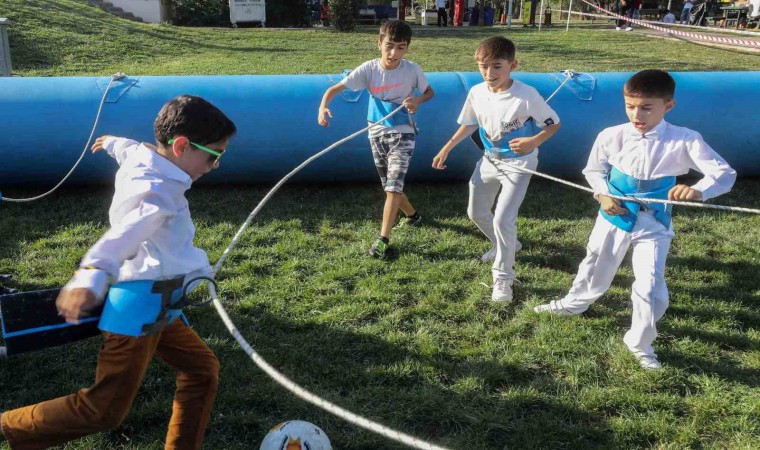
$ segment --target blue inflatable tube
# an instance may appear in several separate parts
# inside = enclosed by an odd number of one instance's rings
[[[309,156],[366,125],[367,92],[345,92],[330,104],[334,116],[328,129],[317,125],[317,107],[326,88],[340,80],[338,75],[281,75],[277,76],[130,76],[115,82],[108,95],[96,134],[120,135],[153,143],[152,123],[163,102],[179,94],[193,94],[209,99],[233,119],[239,130],[220,168],[201,180],[213,183],[273,183]],[[52,78],[12,78],[0,78],[0,191],[10,185],[31,185],[46,189],[63,177],[75,162],[89,135],[101,98],[110,78],[78,77]],[[751,99],[760,91],[760,72],[688,72],[672,74],[677,81],[676,107],[667,117],[671,123],[696,129],[743,176],[760,176],[760,129],[756,102]],[[541,148],[539,170],[561,177],[579,178],[596,134],[606,127],[627,122],[621,88],[631,73],[590,73],[568,82],[549,103],[560,115],[563,128]],[[483,80],[478,73],[428,73],[436,97],[422,105],[416,118],[420,131],[409,177],[413,181],[467,180],[480,153],[475,144],[467,140],[451,154],[446,172],[432,170],[431,159],[458,128],[456,121],[469,88]],[[378,181],[366,135],[343,145],[302,172],[296,180],[314,182],[345,181]],[[72,177],[70,184],[109,184],[117,167],[106,154],[88,155]],[[514,77],[535,87],[545,98],[555,91],[566,77],[561,73],[517,73]]]

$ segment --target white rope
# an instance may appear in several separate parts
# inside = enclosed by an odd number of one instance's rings
[[[561,71],[565,74],[566,78],[565,79],[559,86],[545,101],[548,103],[561,89],[567,82],[575,76],[575,72],[571,69],[565,69],[567,70]]]
[[[659,203],[669,205],[687,206],[736,212],[741,212],[753,214],[760,214],[760,209],[757,209],[709,204],[697,202],[674,201],[659,199],[619,196],[611,194],[604,194],[610,197],[619,200],[648,203]],[[593,189],[559,178],[546,174],[523,167],[503,164],[511,169],[535,175],[581,190],[594,194]],[[566,78],[560,85],[545,101],[548,103],[559,91],[576,73],[571,69],[561,71],[566,74]],[[484,153],[485,158],[499,170],[500,168],[499,163],[503,163],[503,161],[495,160],[489,156],[487,152]]]
[[[9,198],[0,196],[0,200],[9,202],[22,203],[35,201],[47,196],[57,190],[70,176],[78,166],[86,154],[100,119],[101,112],[111,86],[113,82],[126,76],[120,72],[113,75],[106,88],[99,105],[94,123],[91,132],[83,150],[79,158],[69,172],[65,175],[63,179],[49,191],[34,197],[21,199]]]
[[[281,385],[300,398],[314,405],[351,423],[411,447],[420,449],[439,450],[447,450],[443,447],[437,446],[401,432],[397,431],[353,413],[319,397],[301,387],[283,375],[266,362],[246,341],[240,334],[217,297],[213,284],[209,283],[209,290],[213,299],[213,304],[228,329],[238,343],[260,369]]]
[[[209,283],[208,288],[215,308],[228,330],[241,347],[257,366],[279,384],[300,398],[314,405],[351,423],[411,447],[428,450],[446,450],[445,448],[434,445],[360,416],[338,406],[306,390],[275,369],[260,356],[242,336],[230,318],[219,299],[213,283]],[[249,225],[263,207],[285,182],[313,161],[345,142],[363,133],[373,126],[386,120],[401,110],[404,106],[400,106],[378,121],[338,141],[307,159],[281,179],[264,197],[249,215],[215,265],[212,270],[212,277],[214,277]]]
[[[698,202],[675,201],[660,199],[619,196],[611,194],[603,194],[619,200],[648,203],[659,203],[668,205],[687,206],[736,212],[741,212],[753,214],[760,214],[760,209],[756,209],[748,208],[709,204]],[[587,192],[594,193],[593,189],[562,179],[526,168],[505,164],[501,167],[508,167],[511,169],[539,176]],[[498,169],[503,161],[493,159],[485,152],[486,159],[494,165]]]

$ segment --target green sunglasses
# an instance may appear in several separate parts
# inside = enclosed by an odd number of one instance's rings
[[[218,164],[220,160],[224,153],[206,147],[202,145],[189,141],[190,144],[198,149],[210,154],[214,156],[214,158],[209,158],[213,164]],[[171,139],[166,142],[170,145],[174,143],[176,139]]]

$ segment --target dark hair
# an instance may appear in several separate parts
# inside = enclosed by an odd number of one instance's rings
[[[629,78],[625,84],[623,90],[625,96],[641,98],[641,97],[660,98],[666,101],[670,101],[674,97],[676,84],[674,79],[665,71],[654,69],[650,69],[641,71]]]
[[[177,136],[184,136],[193,142],[203,145],[219,142],[230,137],[236,133],[236,128],[233,122],[220,110],[212,104],[200,97],[188,95],[181,95],[165,103],[159,112],[154,123],[154,132],[157,142],[164,146],[168,145],[168,141]]]
[[[385,22],[380,28],[379,31],[378,41],[382,42],[386,36],[393,42],[405,42],[410,43],[412,36],[412,28],[405,22],[394,20]]]
[[[504,59],[510,61],[514,61],[516,52],[515,44],[510,40],[501,36],[495,36],[484,40],[478,45],[474,56],[477,61],[483,61],[495,59]]]

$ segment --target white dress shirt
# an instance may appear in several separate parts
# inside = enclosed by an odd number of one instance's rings
[[[193,246],[195,229],[190,216],[188,204],[184,194],[191,186],[192,180],[186,172],[145,145],[132,140],[121,138],[108,138],[103,147],[120,165],[115,180],[115,192],[109,212],[110,229],[93,245],[81,261],[81,268],[65,288],[85,287],[93,291],[99,299],[104,298],[110,283],[118,281],[167,279],[192,273],[201,274],[211,273],[206,252]]]
[[[663,177],[685,175],[693,168],[705,176],[690,187],[702,193],[702,199],[706,200],[729,192],[735,182],[736,174],[735,170],[703,140],[699,133],[687,128],[675,126],[663,120],[655,127],[643,135],[629,123],[608,128],[599,133],[591,151],[588,161],[583,173],[596,194],[609,194],[607,178],[612,166],[632,177],[642,180],[651,180]]]

